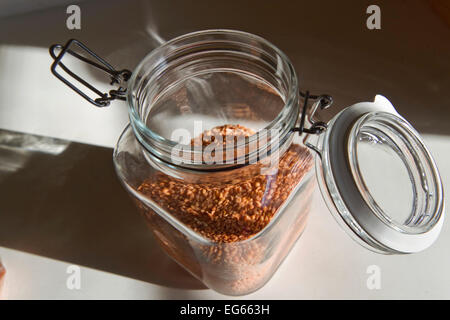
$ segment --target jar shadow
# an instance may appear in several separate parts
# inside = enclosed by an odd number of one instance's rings
[[[159,246],[129,197],[116,177],[112,161],[112,149],[4,130],[0,130],[0,201],[1,205],[0,246],[18,250],[104,271],[171,288],[190,289],[205,289],[204,285],[167,256]]]

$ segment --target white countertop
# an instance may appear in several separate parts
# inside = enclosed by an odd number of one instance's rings
[[[429,249],[419,254],[398,256],[379,255],[368,251],[352,241],[338,226],[317,192],[308,225],[305,232],[269,283],[258,291],[242,298],[269,299],[362,299],[366,298],[385,299],[434,299],[450,298],[450,226],[446,220],[438,241]],[[54,137],[112,148],[128,121],[126,107],[123,102],[115,103],[111,108],[97,109],[82,100],[51,75],[49,69],[51,59],[46,48],[24,44],[8,44],[0,42],[0,129],[5,129]],[[227,298],[210,290],[202,289],[191,290],[174,288],[142,281],[116,274],[81,266],[81,289],[72,291],[66,287],[68,276],[67,268],[71,263],[7,248],[0,243],[0,257],[7,270],[3,292],[3,298],[16,299],[162,299],[178,298],[182,299]],[[444,189],[450,189],[450,137],[442,135],[424,135],[425,139],[434,155],[444,182]],[[377,265],[381,272],[381,288],[373,290],[367,288],[367,267]],[[8,215],[0,205],[0,224],[3,216]]]

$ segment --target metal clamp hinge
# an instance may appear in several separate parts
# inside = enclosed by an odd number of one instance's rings
[[[128,69],[116,70],[107,62],[92,51],[79,41],[74,39],[71,39],[63,46],[59,44],[52,45],[49,50],[51,57],[55,60],[51,66],[51,72],[59,79],[84,98],[91,103],[98,107],[104,107],[109,106],[110,102],[116,99],[125,100],[126,89],[121,86],[117,89],[111,90],[107,93],[102,92],[73,72],[68,67],[61,62],[65,54],[69,54],[76,58],[97,68],[109,74],[111,78],[110,84],[121,84],[124,82],[128,81],[132,73]],[[86,88],[98,95],[99,97],[94,99],[81,90],[74,84],[55,70],[59,65],[67,74],[80,83]],[[80,54],[75,52],[71,49],[69,49],[75,45],[77,46],[86,54],[96,60],[92,60]],[[55,52],[56,48],[61,50],[58,55]]]
[[[314,118],[319,108],[322,110],[326,109],[332,105],[334,99],[329,95],[320,95],[318,96],[314,95],[310,95],[308,90],[304,93],[300,91],[300,95],[304,100],[303,106],[301,112],[301,117],[299,127],[295,127],[291,130],[294,132],[299,132],[300,136],[302,133],[313,134],[320,134],[327,129],[327,125],[325,122],[316,120]],[[309,99],[314,100],[311,112],[308,118],[309,124],[310,122],[310,127],[308,128],[305,127],[306,114],[307,112]]]

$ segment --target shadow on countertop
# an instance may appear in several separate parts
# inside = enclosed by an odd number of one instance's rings
[[[0,130],[0,246],[6,247],[104,271],[168,287],[184,289],[204,289],[204,285],[175,263],[162,251],[117,178],[112,164],[112,149],[82,144],[56,139]]]

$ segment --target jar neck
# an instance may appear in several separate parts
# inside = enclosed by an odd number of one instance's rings
[[[299,116],[299,100],[297,76],[291,63],[281,51],[262,38],[246,33],[228,30],[210,30],[185,35],[170,41],[151,52],[134,71],[128,87],[128,97],[130,120],[135,136],[144,149],[149,160],[162,166],[197,172],[210,172],[227,171],[263,162],[271,163],[285,151],[292,141],[292,128],[294,128]],[[147,123],[150,116],[158,118],[157,101],[179,83],[206,73],[223,72],[230,72],[245,75],[257,79],[278,95],[284,104],[276,115],[254,134],[236,142],[233,146],[225,148],[224,153],[231,152],[235,155],[232,159],[227,157],[224,161],[205,161],[205,148],[191,147],[188,141],[178,143],[163,136]],[[176,125],[170,124],[171,130],[177,130]],[[170,122],[166,115],[163,121]]]
[[[276,151],[271,154],[267,154],[263,156],[255,163],[250,162],[242,164],[230,164],[226,166],[222,165],[202,165],[196,164],[191,167],[187,166],[185,163],[181,165],[166,161],[156,156],[146,147],[140,143],[141,151],[148,164],[157,171],[169,176],[192,183],[207,183],[214,184],[220,182],[220,184],[236,182],[251,178],[258,175],[271,175],[276,174],[280,159],[289,148],[293,142],[294,138],[294,134],[287,134],[285,140],[278,145]]]

